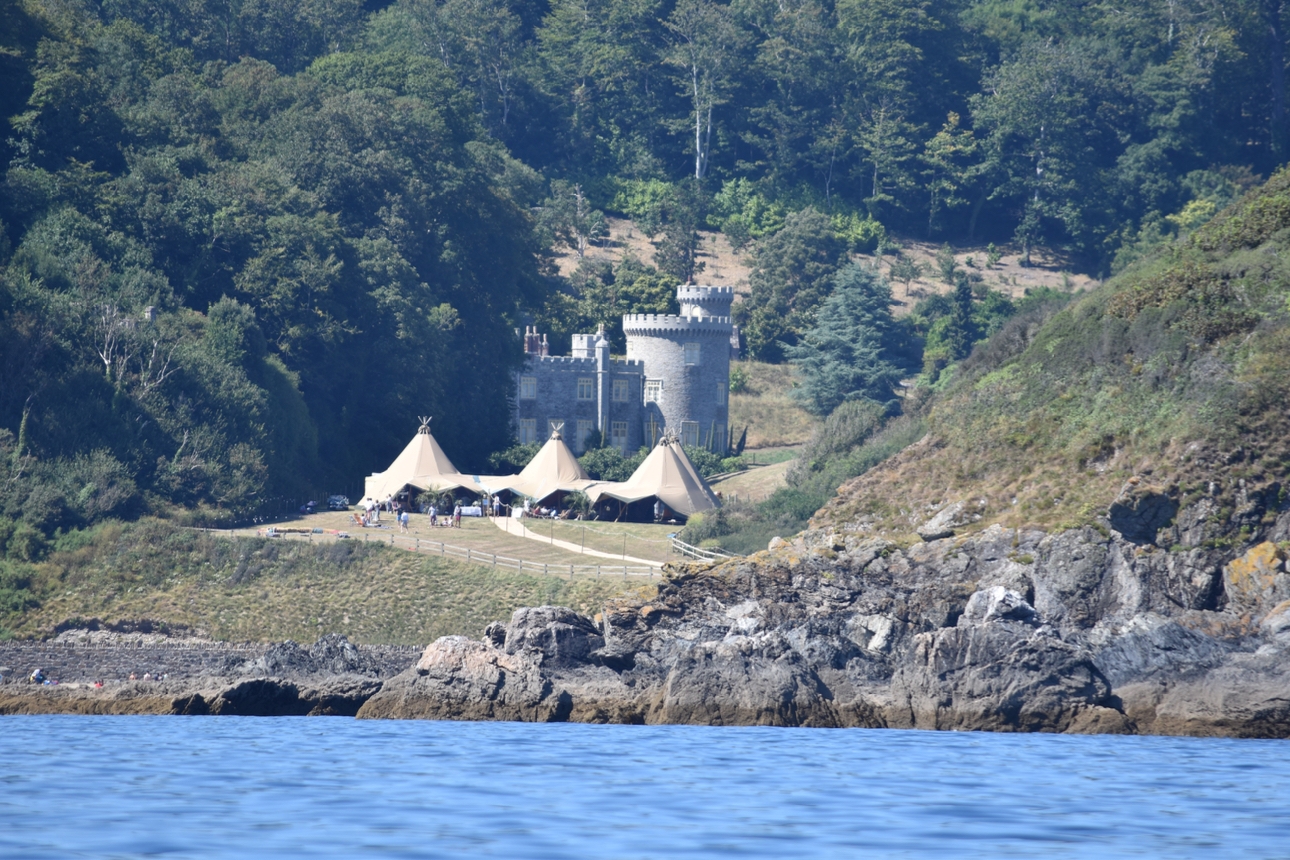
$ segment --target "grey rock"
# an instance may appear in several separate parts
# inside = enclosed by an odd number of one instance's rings
[[[558,606],[516,611],[508,625],[491,626],[483,643],[450,636],[429,646],[416,668],[388,682],[362,708],[360,716],[934,728],[984,730],[1290,736],[1290,602],[1280,606],[1284,568],[1277,548],[1165,551],[1141,538],[1168,506],[1125,502],[1126,512],[1146,522],[1131,536],[1085,528],[1054,534],[993,527],[973,536],[900,546],[831,531],[807,532],[789,547],[720,565],[673,569],[650,602],[623,599],[607,602],[597,622]],[[1177,512],[1175,523],[1192,522],[1186,510]]]
[[[965,513],[966,506],[961,502],[955,502],[943,508],[916,530],[918,534],[924,541],[932,541],[947,538],[954,535],[954,530],[967,524],[971,520]]]
[[[1028,624],[1039,624],[1038,615],[1033,607],[1019,593],[997,585],[975,592],[969,599],[967,605],[958,622],[958,626],[969,624],[981,624],[999,621],[1017,621]]]

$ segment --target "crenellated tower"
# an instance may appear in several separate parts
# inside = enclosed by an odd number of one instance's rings
[[[640,361],[644,369],[644,437],[652,445],[666,429],[674,431],[683,443],[724,453],[728,444],[728,390],[733,328],[730,311],[734,296],[733,288],[685,284],[676,291],[682,313],[674,315],[649,314],[625,315],[623,319],[628,361]]]

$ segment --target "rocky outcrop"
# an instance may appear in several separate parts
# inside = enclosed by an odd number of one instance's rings
[[[830,726],[1290,737],[1290,580],[1280,542],[1290,537],[1290,513],[1262,517],[1264,539],[1240,552],[1220,548],[1160,546],[1157,541],[1203,530],[1188,513],[1148,491],[1124,494],[1110,522],[1125,528],[1084,528],[1056,534],[991,527],[974,535],[901,545],[855,535],[813,530],[772,551],[718,566],[674,570],[653,601],[613,601],[594,620],[557,606],[519,610],[508,625],[491,625],[483,641],[447,636],[428,647],[415,667],[387,682],[359,711],[360,717]]]
[[[39,713],[226,715],[280,716],[285,715],[355,715],[362,704],[382,687],[382,679],[392,676],[392,663],[403,669],[412,657],[399,661],[400,649],[357,647],[341,635],[330,634],[307,648],[290,641],[266,646],[239,646],[187,638],[168,643],[164,636],[149,634],[148,641],[140,641],[135,633],[83,636],[72,630],[47,643],[6,643],[0,655],[8,663],[43,668],[47,676],[63,680],[54,686],[27,683],[28,668],[8,672],[0,689],[0,714]],[[153,667],[167,667],[165,673],[132,673],[138,677],[125,678],[119,667],[139,665],[140,660]],[[88,682],[87,678],[101,679],[102,687]]]

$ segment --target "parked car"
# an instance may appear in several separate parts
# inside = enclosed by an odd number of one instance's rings
[[[351,505],[349,498],[344,495],[330,495],[327,500],[328,509],[335,511],[342,510],[348,510]]]

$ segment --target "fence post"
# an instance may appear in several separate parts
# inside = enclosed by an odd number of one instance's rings
[[[444,544],[441,540],[440,542],[441,548],[441,556],[445,555],[445,548]]]
[[[471,552],[471,548],[467,548],[467,560],[468,562],[472,560]]]
[[[548,563],[543,563],[543,569],[544,575],[549,575]]]
[[[497,556],[495,552],[493,555],[492,553],[492,566],[495,567],[497,566]]]

